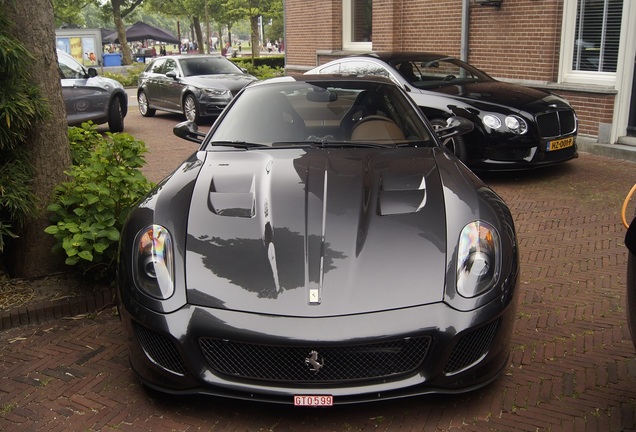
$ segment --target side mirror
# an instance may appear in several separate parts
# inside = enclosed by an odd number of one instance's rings
[[[199,132],[196,123],[189,121],[185,121],[176,125],[173,129],[173,133],[178,137],[201,145],[206,134]]]
[[[470,132],[474,129],[474,124],[469,120],[462,117],[454,116],[447,119],[446,127],[439,129],[435,131],[438,136],[441,140],[444,140],[452,137],[466,134]]]
[[[175,79],[177,76],[177,72],[173,70],[172,71],[168,71],[166,74],[167,77]]]
[[[89,67],[88,70],[88,75],[90,78],[95,77],[98,75],[97,69],[93,67]]]

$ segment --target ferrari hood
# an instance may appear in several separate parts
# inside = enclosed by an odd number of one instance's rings
[[[188,219],[185,268],[188,302],[208,307],[275,315],[326,316],[360,313],[408,307],[442,301],[446,268],[446,216],[441,182],[432,149],[358,149],[274,149],[243,151],[209,151],[194,188]]]

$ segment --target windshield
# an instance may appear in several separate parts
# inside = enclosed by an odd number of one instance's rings
[[[399,89],[392,84],[368,80],[353,80],[329,81],[324,80],[312,82],[285,81],[247,88],[226,111],[208,138],[208,145],[225,145],[229,143],[260,144],[268,147],[306,145],[338,145],[347,146],[378,145],[382,146],[421,145],[431,146],[436,144],[417,109]]]
[[[194,58],[183,59],[180,61],[185,77],[192,76],[207,75],[222,74],[243,73],[240,69],[230,61],[222,57],[192,57]]]
[[[59,71],[62,79],[82,79],[87,77],[87,72],[83,65],[82,65],[70,56],[63,53],[58,53],[58,57]]]
[[[464,62],[455,58],[447,57],[445,58],[415,58],[404,60],[396,61],[393,65],[404,78],[413,86],[419,88],[426,88],[437,87],[450,84],[462,84],[470,82],[487,81],[492,81],[493,79],[483,72]]]

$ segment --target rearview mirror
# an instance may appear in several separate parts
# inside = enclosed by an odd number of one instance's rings
[[[178,137],[201,145],[206,134],[202,133],[198,131],[198,127],[195,122],[189,121],[185,121],[176,125],[173,129],[173,133]]]
[[[306,96],[308,101],[317,102],[333,102],[337,100],[337,93],[327,90],[316,90],[314,91],[308,92]]]
[[[462,117],[452,116],[447,119],[446,127],[439,129],[435,131],[438,136],[441,140],[444,140],[452,137],[466,134],[472,131],[474,127],[474,123],[469,120]]]

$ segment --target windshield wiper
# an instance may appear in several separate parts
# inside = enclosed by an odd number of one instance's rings
[[[313,140],[311,141],[298,141],[276,142],[272,143],[272,147],[283,147],[281,146],[298,147],[323,148],[354,148],[358,147],[371,148],[393,148],[398,145],[395,143],[383,143],[348,141]]]
[[[259,143],[255,143],[243,141],[232,141],[228,140],[226,141],[212,141],[208,144],[215,146],[229,146],[237,148],[243,148],[248,149],[264,147],[268,147],[267,145]]]

